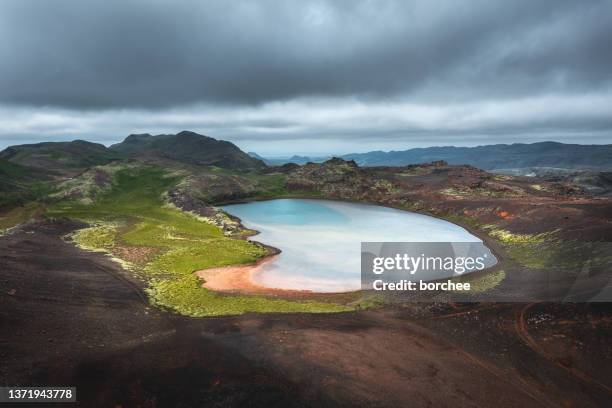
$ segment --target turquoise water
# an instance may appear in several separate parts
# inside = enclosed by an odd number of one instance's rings
[[[269,287],[286,289],[309,290],[320,292],[340,292],[360,289],[361,241],[392,242],[480,242],[482,241],[461,227],[446,221],[423,215],[379,206],[323,200],[303,199],[279,199],[223,206],[225,211],[240,218],[245,226],[260,231],[253,239],[280,249],[282,253],[272,261],[261,266],[253,275],[254,280],[259,284]]]

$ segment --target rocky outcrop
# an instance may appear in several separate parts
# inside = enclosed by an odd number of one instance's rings
[[[288,174],[285,184],[288,191],[318,193],[332,198],[355,199],[371,188],[371,180],[363,177],[360,170],[354,161],[348,161],[338,158],[333,158],[321,164],[309,163],[303,166],[296,168]]]
[[[491,174],[471,166],[453,166],[441,161],[420,165],[410,165],[402,167],[358,167],[354,162],[336,158],[320,164],[310,163],[288,172],[285,185],[289,194],[376,203],[430,214],[478,225],[494,224],[501,228],[520,233],[535,233],[562,228],[571,236],[575,230],[585,239],[601,239],[601,234],[605,233],[605,228],[585,227],[584,211],[596,213],[600,217],[607,204],[603,202],[592,202],[574,185],[548,182],[544,180],[526,177],[515,177]]]

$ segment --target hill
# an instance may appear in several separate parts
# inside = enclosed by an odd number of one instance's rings
[[[467,164],[487,170],[498,169],[536,167],[575,168],[594,169],[612,169],[612,145],[589,145],[567,144],[552,142],[541,142],[529,144],[501,144],[471,147],[455,147],[451,146],[441,147],[418,148],[401,151],[374,151],[366,153],[350,154],[342,156],[345,160],[353,160],[361,166],[399,166],[443,160],[451,164]]]
[[[196,165],[207,165],[235,169],[256,169],[265,167],[263,161],[248,155],[231,142],[223,141],[188,131],[183,131],[175,135],[171,134],[156,135],[144,134],[133,134],[127,137],[123,142],[111,146],[110,149],[124,157],[131,158],[157,158],[173,160]]]
[[[104,145],[81,140],[76,140],[69,142],[48,142],[11,146],[0,152],[0,158],[17,165],[37,169],[41,169],[55,173],[68,173],[93,166],[106,164],[121,157],[118,154],[106,148]]]
[[[5,159],[0,158],[0,208],[15,206],[36,199],[41,191],[39,182],[43,180],[48,180],[48,176],[42,170],[38,169],[28,168],[11,162]],[[0,229],[2,228],[1,221],[0,222]]]

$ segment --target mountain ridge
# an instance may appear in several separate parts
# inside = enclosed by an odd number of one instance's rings
[[[45,142],[10,146],[0,152],[0,158],[15,164],[31,168],[48,170],[54,172],[70,171],[108,163],[122,158],[102,144],[77,139],[77,140],[66,142]]]
[[[443,160],[451,164],[467,164],[487,170],[510,168],[541,167],[554,167],[600,169],[612,169],[612,144],[602,145],[592,145],[566,144],[558,142],[546,142],[484,145],[472,147],[441,146],[422,148],[416,148],[399,151],[375,151],[342,155],[341,157],[348,160],[354,160],[361,166],[399,166]]]
[[[132,134],[128,136],[121,142],[110,146],[109,149],[118,153],[127,158],[152,157],[179,161],[197,165],[206,165],[239,169],[256,169],[265,167],[265,163],[257,158],[252,157],[230,142],[216,139],[190,131],[182,131],[176,134],[163,134],[159,135],[143,134]]]
[[[142,159],[147,160],[166,159],[189,164],[244,170],[265,168],[266,164],[262,161],[251,157],[231,142],[216,139],[190,131],[183,131],[175,134],[152,135],[147,133],[129,135],[121,142],[107,147],[101,144],[77,139],[69,142],[47,142],[9,146],[0,152],[0,159],[13,164],[33,169],[42,169],[62,175],[72,175],[92,166],[103,165],[117,160]]]
[[[572,169],[601,170],[612,170],[612,144],[595,145],[568,144],[557,142],[548,141],[546,142],[501,144],[482,145],[470,147],[448,146],[437,146],[385,151],[381,150],[375,150],[363,153],[350,153],[336,156],[348,160],[353,160],[358,164],[365,167],[388,166],[401,166],[426,163],[443,160],[451,164],[465,164],[488,170],[544,167],[548,168],[553,167]],[[325,161],[332,156],[303,156],[295,155],[283,158],[267,158],[255,153],[249,152],[251,156],[259,158],[269,165],[280,165],[288,163],[293,163],[301,165],[311,162],[318,163]]]

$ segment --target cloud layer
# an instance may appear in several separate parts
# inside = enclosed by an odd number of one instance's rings
[[[497,140],[577,137],[600,142],[611,137],[612,107],[612,2],[608,1],[439,1],[235,1],[212,1],[108,0],[104,2],[3,0],[0,7],[0,138],[52,138],[77,134],[85,138],[119,138],[134,131],[174,131],[188,128],[235,140],[260,141],[318,138],[327,140],[333,147],[349,137],[370,143],[410,145],[416,136],[436,141],[461,142],[477,136]]]

